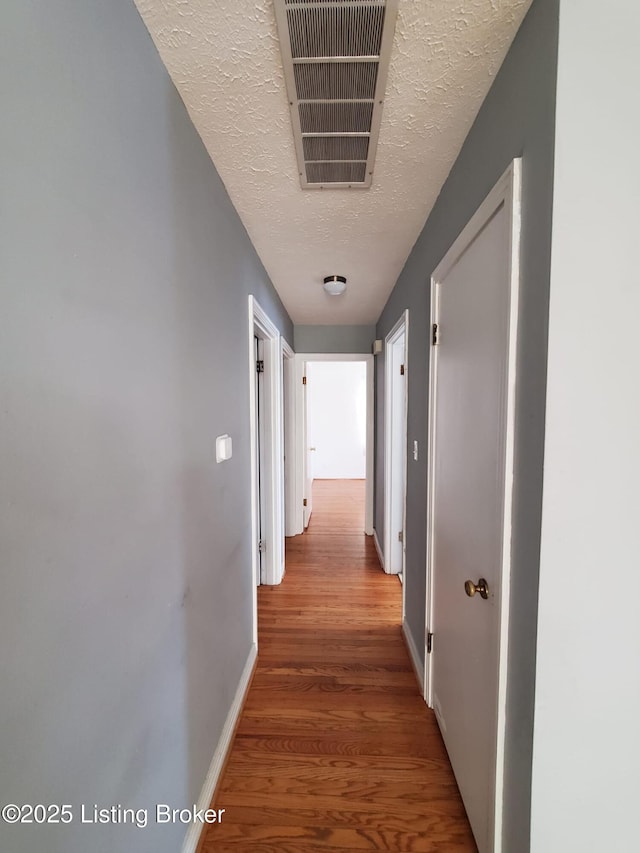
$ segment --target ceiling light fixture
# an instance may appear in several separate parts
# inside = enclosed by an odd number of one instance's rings
[[[324,289],[329,295],[336,296],[343,294],[346,289],[346,277],[338,275],[324,277],[323,284]]]

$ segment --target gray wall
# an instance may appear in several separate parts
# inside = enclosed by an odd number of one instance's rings
[[[294,348],[297,353],[363,353],[370,354],[372,350],[372,344],[375,337],[375,326],[362,326],[358,325],[342,326],[316,325],[296,325],[294,329]]]
[[[179,808],[197,800],[251,644],[251,571],[247,295],[252,291],[291,341],[293,330],[131,0],[66,0],[8,0],[3,5],[0,45],[2,211],[0,217],[0,566],[2,589],[0,597],[0,798],[1,802],[146,807],[160,801]],[[0,826],[0,849],[9,853],[129,853],[176,853],[186,827],[81,826],[77,816],[73,825],[45,828]],[[216,467],[213,438],[227,431],[234,439],[234,458]]]
[[[520,853],[528,848],[537,591],[539,558],[550,249],[558,14],[558,0],[535,0],[488,95],[378,323],[377,336],[383,339],[405,308],[409,308],[409,365],[406,619],[417,648],[424,652],[425,606],[425,559],[427,399],[429,346],[429,277],[441,258],[513,158],[523,155],[523,196],[522,287],[520,300],[519,373],[516,425],[515,525],[513,547],[511,671],[508,713],[505,821],[505,850]],[[383,440],[384,358],[377,359],[377,437],[375,526],[383,542]],[[413,439],[419,440],[420,458],[414,463],[411,453]]]

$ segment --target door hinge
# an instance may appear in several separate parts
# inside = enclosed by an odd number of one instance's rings
[[[308,377],[304,376],[302,378],[302,384],[305,385],[307,384],[307,378]]]
[[[405,375],[405,366],[406,365],[402,364],[400,366],[400,375],[403,376]]]
[[[257,374],[264,373],[264,360],[257,360],[256,362]]]
[[[436,322],[432,326],[432,345],[434,346],[439,343],[439,326]]]
[[[305,497],[303,500],[303,507],[306,507],[307,505],[307,500]]]
[[[427,634],[427,653],[431,653],[432,652],[433,640],[433,633],[429,632]]]
[[[266,548],[266,544],[264,540],[259,540],[258,545],[258,549],[259,553],[261,553],[265,552]]]
[[[404,537],[403,536],[403,531],[400,531],[398,534],[398,540],[399,542],[403,542]]]

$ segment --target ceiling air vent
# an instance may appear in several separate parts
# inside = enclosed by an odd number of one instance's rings
[[[368,188],[371,183],[390,55],[399,0],[274,0],[301,184],[303,188]]]

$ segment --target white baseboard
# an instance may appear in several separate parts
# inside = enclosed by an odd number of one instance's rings
[[[424,672],[416,646],[410,631],[406,622],[403,621],[402,630],[409,653],[411,662],[419,682],[421,695],[424,695]]]
[[[374,542],[378,556],[379,561],[382,568],[384,569],[384,556],[378,537],[377,530],[373,529],[373,534]]]
[[[209,808],[226,759],[249,686],[257,655],[257,646],[252,644],[230,709],[226,719],[197,804],[197,808],[205,810]],[[208,825],[198,822],[190,824],[180,853],[196,853],[202,831]]]

